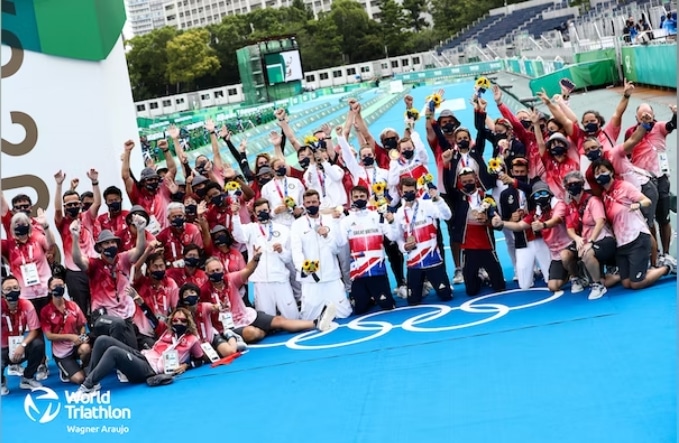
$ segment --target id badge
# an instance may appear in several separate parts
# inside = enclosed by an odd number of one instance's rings
[[[182,259],[172,262],[172,267],[177,268],[184,268],[185,266],[184,260]]]
[[[17,349],[21,344],[23,342],[24,338],[23,336],[10,336],[9,339],[9,357],[13,356]]]
[[[230,312],[226,311],[222,311],[219,315],[219,320],[222,324],[225,330],[226,329],[231,329],[235,328],[235,325],[233,321],[232,315]]]
[[[670,170],[668,157],[666,152],[659,152],[657,153],[658,157],[658,161],[660,170],[662,174],[663,175],[669,173]]]
[[[36,264],[34,263],[28,263],[20,266],[20,268],[25,286],[32,286],[40,283],[40,280]]]
[[[203,343],[202,342],[201,347],[212,363],[213,362],[219,360],[219,356],[212,346],[208,343]]]
[[[164,353],[163,352],[164,370],[164,374],[173,374],[180,366],[178,353],[175,349]]]
[[[146,228],[146,230],[155,236],[157,236],[160,231],[161,231],[161,227],[155,216],[156,215],[151,215],[150,218],[149,222]]]

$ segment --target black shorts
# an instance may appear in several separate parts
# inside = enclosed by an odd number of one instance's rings
[[[657,178],[658,201],[655,216],[657,223],[662,226],[667,224],[670,222],[669,217],[671,198],[670,197],[670,182],[667,174]]]
[[[592,248],[594,252],[594,256],[600,264],[607,264],[613,262],[615,257],[617,247],[615,237],[605,237],[598,241],[593,243]]]
[[[70,379],[74,375],[79,372],[83,370],[79,361],[78,356],[77,347],[74,347],[71,353],[64,358],[60,358],[54,355],[53,357],[57,366],[66,377]]]
[[[651,205],[647,207],[642,207],[640,210],[646,220],[649,227],[654,227],[655,219],[659,197],[655,179],[650,179],[647,183],[642,186],[641,189],[642,194],[651,200]]]
[[[616,257],[616,263],[619,269],[619,274],[622,280],[628,279],[634,282],[639,282],[644,280],[648,269],[651,249],[651,238],[649,234],[644,233],[640,233],[638,237],[633,241],[627,244],[617,248]]]
[[[275,317],[260,311],[257,311],[257,316],[253,322],[247,326],[252,326],[258,328],[262,330],[268,335],[272,330],[272,323],[274,318]],[[237,334],[242,336],[245,327],[240,327],[232,330]]]
[[[568,272],[563,265],[563,262],[560,260],[552,260],[550,264],[549,271],[549,280],[560,280],[564,281],[568,279]]]

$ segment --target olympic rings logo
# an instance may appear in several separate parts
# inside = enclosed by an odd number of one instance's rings
[[[328,349],[354,345],[381,337],[396,329],[417,333],[433,333],[451,331],[473,327],[497,320],[510,312],[539,306],[554,301],[563,295],[563,290],[553,293],[545,288],[533,288],[528,290],[518,289],[471,298],[458,306],[451,306],[440,304],[424,304],[416,306],[408,306],[389,311],[379,311],[351,319],[348,323],[341,325],[335,323],[330,330],[323,332],[314,330],[295,335],[282,342],[251,345],[251,348],[268,348],[284,346],[294,350],[315,350]],[[308,342],[333,333],[343,328],[347,328],[353,331],[366,332],[367,336],[326,344],[314,344]],[[504,297],[513,293],[544,293],[546,297],[519,305],[511,306],[494,302],[493,298]],[[455,311],[472,314],[489,314],[488,316],[466,323],[453,322],[453,324],[443,326],[427,327],[426,325],[437,320],[446,318],[457,319]],[[400,324],[392,324],[387,318],[406,311],[423,309],[428,311],[408,318]],[[511,298],[502,302],[511,304]]]

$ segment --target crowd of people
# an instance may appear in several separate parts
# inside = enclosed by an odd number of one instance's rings
[[[80,396],[97,391],[101,379],[116,370],[122,382],[160,385],[205,362],[233,358],[268,335],[277,331],[331,330],[336,318],[395,308],[395,295],[416,306],[432,291],[443,302],[453,299],[454,284],[463,284],[467,296],[506,289],[507,280],[497,255],[496,232],[503,231],[518,287],[526,289],[543,279],[550,291],[582,292],[588,287],[590,300],[601,298],[612,284],[639,290],[676,271],[676,260],[668,253],[671,240],[669,174],[665,137],[676,128],[676,105],[669,120],[657,121],[652,106],[643,103],[635,110],[636,124],[623,132],[620,121],[635,87],[625,82],[622,98],[608,121],[595,109],[578,118],[568,106],[569,88],[554,97],[538,94],[552,116],[533,110],[509,111],[497,86],[492,94],[502,116],[491,119],[481,93],[473,95],[474,129],[463,126],[451,110],[439,109],[445,93],[441,89],[427,98],[422,119],[407,95],[404,129],[384,128],[376,138],[367,128],[359,101],[349,100],[345,125],[333,129],[326,124],[301,141],[290,127],[286,110],[275,111],[280,131],[270,133],[271,153],[258,153],[251,166],[244,140],[237,149],[227,128],[205,121],[214,156],[199,155],[190,165],[175,128],[170,129],[178,161],[173,156],[165,139],[158,143],[167,165],[163,168],[145,167],[137,178],[129,166],[136,142],[126,141],[120,169],[124,190],[114,186],[100,187],[97,169],[86,171],[92,189],[79,194],[77,178],[64,191],[65,173],[55,173],[54,222],[40,210],[32,217],[33,201],[24,194],[1,200],[0,214],[7,238],[2,240],[2,256],[8,270],[2,281],[2,396],[9,393],[5,371],[20,376],[20,389],[35,389],[49,376],[44,341],[49,340],[61,381],[78,384]],[[443,228],[448,231],[454,271],[449,276],[445,262]],[[236,170],[222,160],[220,139],[228,146],[238,165]],[[283,152],[287,143],[296,151],[298,165],[288,165]],[[56,249],[54,229],[62,239],[63,251]],[[254,294],[248,294],[248,281],[253,282]],[[429,170],[432,155],[437,171]],[[396,283],[392,289],[388,267]],[[415,128],[424,126],[423,138]]]

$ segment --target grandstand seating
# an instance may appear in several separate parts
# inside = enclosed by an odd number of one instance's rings
[[[454,49],[462,45],[467,41],[476,37],[480,32],[489,27],[491,27],[503,17],[503,15],[498,15],[494,16],[486,16],[477,23],[473,25],[468,29],[460,33],[456,36],[446,42],[441,46],[440,51],[445,50]]]
[[[534,37],[539,38],[540,35],[544,33],[558,28],[570,19],[575,19],[574,14],[566,16],[548,19],[538,19],[533,21],[526,26],[523,31]]]

